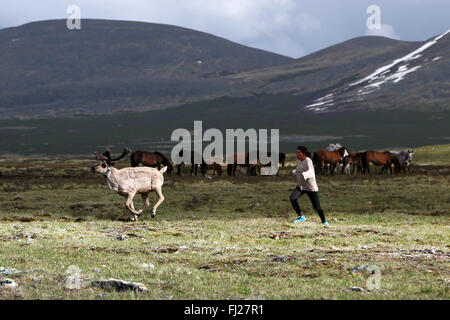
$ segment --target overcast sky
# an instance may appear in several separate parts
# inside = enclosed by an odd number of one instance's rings
[[[425,40],[449,29],[450,0],[312,0],[308,1],[298,0],[38,0],[17,0],[9,1],[1,0],[0,5],[0,28],[17,26],[34,21],[67,18],[66,10],[69,5],[76,4],[81,8],[81,18],[93,18],[140,21],[162,23],[186,27],[210,33],[246,45],[275,52],[296,58],[358,36],[376,34],[402,40]],[[370,31],[367,27],[367,8],[371,5],[378,5],[381,10],[381,30]]]

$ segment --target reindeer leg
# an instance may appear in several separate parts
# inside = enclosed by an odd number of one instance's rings
[[[133,199],[136,193],[134,192],[135,193],[130,193],[128,194],[125,206],[132,215],[133,216],[133,220],[131,221],[137,221],[137,217],[139,216],[139,212],[134,209]]]
[[[152,217],[153,219],[156,215],[156,211],[157,209],[160,205],[165,199],[162,193],[161,187],[156,187],[154,190],[157,194],[159,196],[159,200],[157,202],[154,206],[152,212]]]
[[[130,207],[134,210],[136,210],[134,206],[134,201],[132,201],[130,205]]]
[[[142,193],[141,196],[144,204],[142,209],[138,210],[139,215],[143,213],[150,205],[149,193],[148,192],[146,193]]]
[[[134,203],[135,202],[131,201],[130,206],[131,209],[134,210],[135,210]],[[130,211],[127,205],[125,205],[125,209],[128,213]]]

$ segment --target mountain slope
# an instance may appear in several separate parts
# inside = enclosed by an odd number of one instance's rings
[[[450,33],[446,33],[424,42],[404,42],[381,37],[359,37],[330,47],[297,60],[260,50],[250,48],[204,33],[177,27],[157,24],[100,20],[83,20],[81,31],[67,31],[64,19],[32,23],[19,27],[0,30],[0,119],[16,118],[21,119],[104,115],[124,112],[145,111],[181,106],[189,103],[209,101],[222,97],[241,98],[255,98],[248,103],[259,104],[263,101],[272,101],[269,109],[265,104],[262,112],[273,112],[287,101],[301,111],[324,112],[388,109],[405,109],[425,111],[449,110],[450,66]],[[222,105],[223,117],[229,116],[228,105]],[[274,98],[258,100],[260,96],[270,96]]]
[[[264,51],[250,48],[204,33],[179,27],[157,24],[117,21],[95,20],[82,20],[82,30],[67,30],[65,20],[53,20],[27,24],[19,27],[0,30],[0,111],[4,114],[22,115],[72,115],[76,113],[105,113],[128,110],[147,110],[157,107],[164,107],[221,96],[234,92],[238,87],[235,81],[224,79],[226,75],[258,68],[283,64],[293,59]]]
[[[402,53],[407,52],[419,44],[419,42],[404,42],[382,37],[360,37],[343,42],[281,66],[269,67],[242,73],[230,76],[233,78],[241,78],[247,81],[266,81],[270,83],[282,82],[286,79],[289,80],[299,78],[298,80],[310,74],[326,71],[329,78],[335,78],[340,81],[340,74],[329,73],[334,69],[344,69],[348,71],[361,72],[361,68],[385,61]],[[299,86],[290,86],[289,89],[299,89]],[[305,83],[309,83],[309,79],[305,79]]]
[[[339,44],[284,65],[254,70],[230,76],[235,79],[240,79],[253,84],[250,92],[254,94],[274,94],[283,92],[299,96],[299,108],[317,112],[350,111],[386,108],[391,109],[395,108],[426,111],[449,110],[450,86],[450,33],[446,32],[425,42],[404,42],[381,37],[361,37]],[[384,79],[380,84],[378,76]]]

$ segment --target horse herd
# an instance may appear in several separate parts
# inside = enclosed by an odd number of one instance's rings
[[[142,165],[148,167],[155,167],[159,170],[163,167],[167,167],[167,173],[170,174],[175,170],[171,161],[160,152],[134,151],[133,153],[130,149],[126,148],[121,155],[113,159],[110,150],[108,149],[102,154],[95,152],[96,159],[107,163],[108,165],[113,166],[118,161],[130,154],[130,166],[135,167]],[[222,176],[223,173],[221,165],[215,162],[212,164],[208,164],[203,158],[201,164],[197,164],[194,162],[195,154],[192,150],[191,155],[191,163],[183,163],[176,165],[177,175],[181,175],[181,168],[185,165],[191,165],[190,175],[194,174],[198,175],[198,169],[200,166],[200,172],[204,177],[210,169],[213,171],[213,175]],[[235,176],[236,174],[237,167],[243,167],[247,169],[247,175],[257,175],[261,167],[265,167],[258,160],[258,164],[251,164],[249,154],[245,153],[245,164],[238,164],[238,154],[234,153],[234,163],[227,164],[227,174],[230,176]],[[279,162],[284,168],[286,156],[284,153],[280,153],[279,158]],[[180,152],[180,157],[183,157],[183,151]]]
[[[371,174],[370,169],[370,164],[377,166],[382,166],[381,174],[382,173],[389,171],[392,175],[394,166],[395,173],[405,173],[411,164],[414,151],[411,150],[398,152],[396,151],[390,151],[380,152],[371,150],[363,152],[350,152],[347,148],[337,144],[331,144],[326,149],[316,152],[312,155],[312,159],[317,168],[319,173],[324,174],[327,170],[329,168],[331,174],[336,173],[336,169],[340,164],[342,168],[340,173],[345,174],[354,174],[355,172]]]
[[[413,151],[406,151],[396,152],[392,151],[380,152],[375,151],[353,152],[338,144],[330,144],[326,149],[320,150],[309,155],[316,167],[316,172],[322,174],[335,174],[339,166],[341,166],[341,174],[347,174],[364,173],[371,174],[370,169],[370,164],[377,166],[382,166],[381,173],[388,172],[393,173],[393,166],[396,173],[404,172],[405,174],[412,161]],[[136,167],[142,165],[148,167],[155,167],[159,170],[163,167],[167,167],[167,173],[170,174],[175,170],[174,166],[170,160],[160,152],[132,151],[126,148],[119,157],[113,158],[110,150],[108,149],[102,154],[95,152],[96,159],[105,162],[111,167],[118,161],[130,154],[130,167]],[[245,163],[241,164],[238,163],[238,154],[235,153],[233,162],[226,165],[228,176],[235,176],[238,167],[242,167],[246,169],[246,175],[255,176],[261,173],[261,168],[270,166],[270,164],[262,165],[258,158],[256,164],[251,164],[249,153],[245,153]],[[176,174],[181,176],[181,169],[183,165],[191,165],[190,175],[198,175],[198,167],[200,167],[200,173],[205,177],[208,171],[212,169],[213,175],[222,176],[222,166],[215,162],[209,165],[203,158],[201,164],[194,163],[195,154],[192,150],[191,159],[191,163],[183,163],[176,165]],[[279,164],[284,168],[286,160],[286,154],[280,152],[279,157]],[[181,151],[180,156],[184,156]]]

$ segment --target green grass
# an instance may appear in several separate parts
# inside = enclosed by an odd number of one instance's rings
[[[416,163],[423,165],[450,165],[450,144],[446,145],[441,145],[427,146],[419,148],[415,151],[414,159]]]
[[[240,176],[233,178],[167,177],[163,192],[166,198],[155,219],[151,219],[148,211],[137,224],[116,221],[123,214],[124,199],[110,191],[102,177],[90,177],[87,169],[92,165],[92,161],[43,159],[4,160],[0,162],[3,176],[0,180],[0,265],[28,272],[11,277],[20,285],[16,290],[0,289],[0,299],[301,299],[449,299],[449,257],[450,167],[441,154],[447,146],[441,146],[434,149],[424,148],[416,150],[419,163],[428,164],[434,162],[435,153],[424,153],[430,150],[435,151],[441,167],[415,165],[407,176],[318,176],[321,201],[332,228],[324,229],[306,197],[299,200],[309,220],[299,227],[291,222],[296,218],[287,198],[295,185],[295,178],[289,175],[292,167],[283,168],[280,177],[250,177]],[[150,291],[144,294],[108,291],[89,287],[71,291],[64,286],[69,266],[78,266],[85,280],[115,278],[144,283]],[[365,264],[375,265],[381,268],[381,289],[373,291],[355,292],[347,289],[354,286],[365,288],[369,273],[351,273],[351,269]],[[129,239],[118,241],[117,236],[128,233]],[[141,268],[144,263],[152,263],[156,268]],[[139,208],[142,202],[136,197],[135,204]]]

